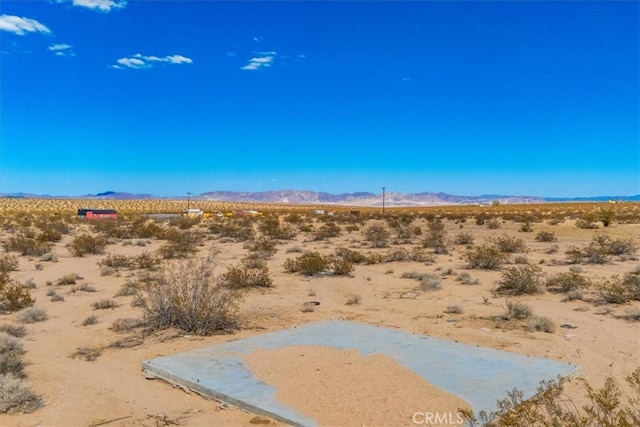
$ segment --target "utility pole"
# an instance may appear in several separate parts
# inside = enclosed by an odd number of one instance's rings
[[[190,192],[185,193],[188,195],[188,204],[187,209],[190,209],[190,196],[194,193]]]
[[[385,187],[382,187],[382,215],[385,216]]]

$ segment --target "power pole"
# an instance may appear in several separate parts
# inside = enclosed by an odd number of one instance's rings
[[[194,193],[190,192],[185,193],[188,195],[188,204],[187,209],[190,209],[190,196]]]
[[[385,187],[382,187],[382,215],[385,216]]]

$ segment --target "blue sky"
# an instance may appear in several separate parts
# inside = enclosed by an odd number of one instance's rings
[[[337,193],[361,191],[440,192],[465,195],[494,194],[556,196],[630,195],[640,193],[640,2],[632,1],[491,2],[265,1],[260,2],[75,0],[3,1],[0,11],[0,192],[77,195],[113,190],[169,196],[220,190],[257,191],[292,189]]]

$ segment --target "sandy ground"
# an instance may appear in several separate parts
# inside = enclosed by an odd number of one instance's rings
[[[549,317],[558,325],[572,325],[571,329],[558,327],[554,333],[528,332],[521,323],[496,322],[493,318],[505,312],[505,298],[493,294],[500,272],[465,269],[464,246],[452,245],[448,255],[437,255],[435,263],[399,262],[357,266],[349,277],[306,277],[287,273],[282,266],[285,259],[299,256],[286,250],[297,246],[330,254],[338,245],[366,252],[385,253],[389,248],[371,249],[357,230],[327,241],[313,241],[303,232],[294,240],[282,242],[273,258],[268,261],[275,287],[250,291],[240,308],[242,330],[235,334],[200,337],[168,332],[145,336],[140,330],[131,338],[110,329],[116,319],[142,317],[139,309],[131,306],[132,296],[114,297],[124,283],[136,277],[136,271],[122,270],[118,276],[101,276],[98,262],[109,253],[138,254],[155,250],[163,243],[155,240],[143,247],[116,243],[109,245],[105,254],[74,258],[64,246],[71,236],[56,244],[57,264],[21,256],[19,269],[11,277],[21,282],[31,279],[38,285],[31,293],[50,317],[47,321],[28,325],[24,341],[27,381],[46,403],[35,413],[0,415],[1,426],[148,426],[177,425],[200,426],[281,425],[275,421],[173,387],[161,380],[147,380],[140,371],[143,360],[325,319],[352,320],[535,356],[575,363],[582,368],[584,380],[599,388],[607,376],[617,379],[625,391],[624,378],[640,365],[640,329],[637,323],[618,318],[639,303],[599,306],[584,301],[563,301],[563,295],[551,293],[516,298],[530,305],[536,315]],[[465,403],[436,389],[383,356],[361,357],[357,352],[308,347],[256,352],[249,360],[259,378],[278,386],[282,400],[318,419],[322,425],[411,425],[411,414],[429,409],[444,412]],[[580,230],[570,220],[555,226],[534,223],[534,233],[516,232],[521,223],[507,223],[495,231],[469,221],[462,225],[446,222],[450,240],[459,230],[474,233],[475,243],[506,234],[524,239],[528,249],[525,255],[531,264],[539,265],[547,275],[568,271],[564,251],[572,246],[587,246],[595,232],[640,241],[640,224],[614,224],[605,230]],[[218,271],[224,272],[227,265],[236,265],[246,253],[242,243],[225,242],[212,238],[201,249],[202,254],[213,248],[220,250]],[[59,286],[57,291],[65,300],[53,303],[47,295],[47,281],[53,282],[67,273],[78,273],[96,292],[70,292],[72,286]],[[591,278],[605,278],[635,270],[639,261],[614,259],[608,264],[582,266]],[[95,362],[69,357],[80,348],[103,347],[122,339],[142,340],[144,344],[128,348],[106,348]],[[400,277],[410,271],[437,273],[442,276],[442,290],[426,292],[416,291],[417,281]],[[567,395],[579,403],[583,401],[584,390],[580,381],[572,381],[566,388]],[[535,242],[535,234],[542,229],[553,230],[558,238],[556,243]],[[90,304],[104,298],[113,298],[120,306],[107,310],[94,310]],[[480,281],[478,285],[461,285],[454,275],[465,271]],[[320,301],[311,313],[302,311],[304,301]],[[16,322],[17,314],[0,315],[0,324]],[[457,304],[465,310],[460,314],[447,314],[446,307]],[[96,314],[97,324],[82,326],[84,319]],[[360,304],[345,304],[353,294],[360,298]],[[554,254],[546,253],[552,243],[560,249]]]

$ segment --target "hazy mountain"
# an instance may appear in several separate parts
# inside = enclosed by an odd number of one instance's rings
[[[329,204],[359,206],[381,207],[383,203],[381,192],[377,194],[366,192],[345,193],[337,194],[300,190],[279,190],[277,191],[252,192],[218,191],[208,192],[191,196],[191,200],[215,201],[273,203],[290,204]],[[425,192],[419,193],[409,193],[387,192],[384,198],[384,204],[389,207],[398,206],[424,206],[470,204],[490,204],[495,201],[504,204],[513,204],[555,202],[603,201],[612,200],[640,201],[640,195],[628,196],[605,196],[582,198],[554,198],[533,196],[489,195],[472,196],[454,195],[440,192],[436,193]],[[113,200],[156,199],[186,200],[188,196],[164,197],[159,197],[148,194],[136,194],[125,192],[108,191],[100,193],[77,196],[60,196],[38,195],[26,193],[0,193],[0,197],[15,198],[63,198]]]

